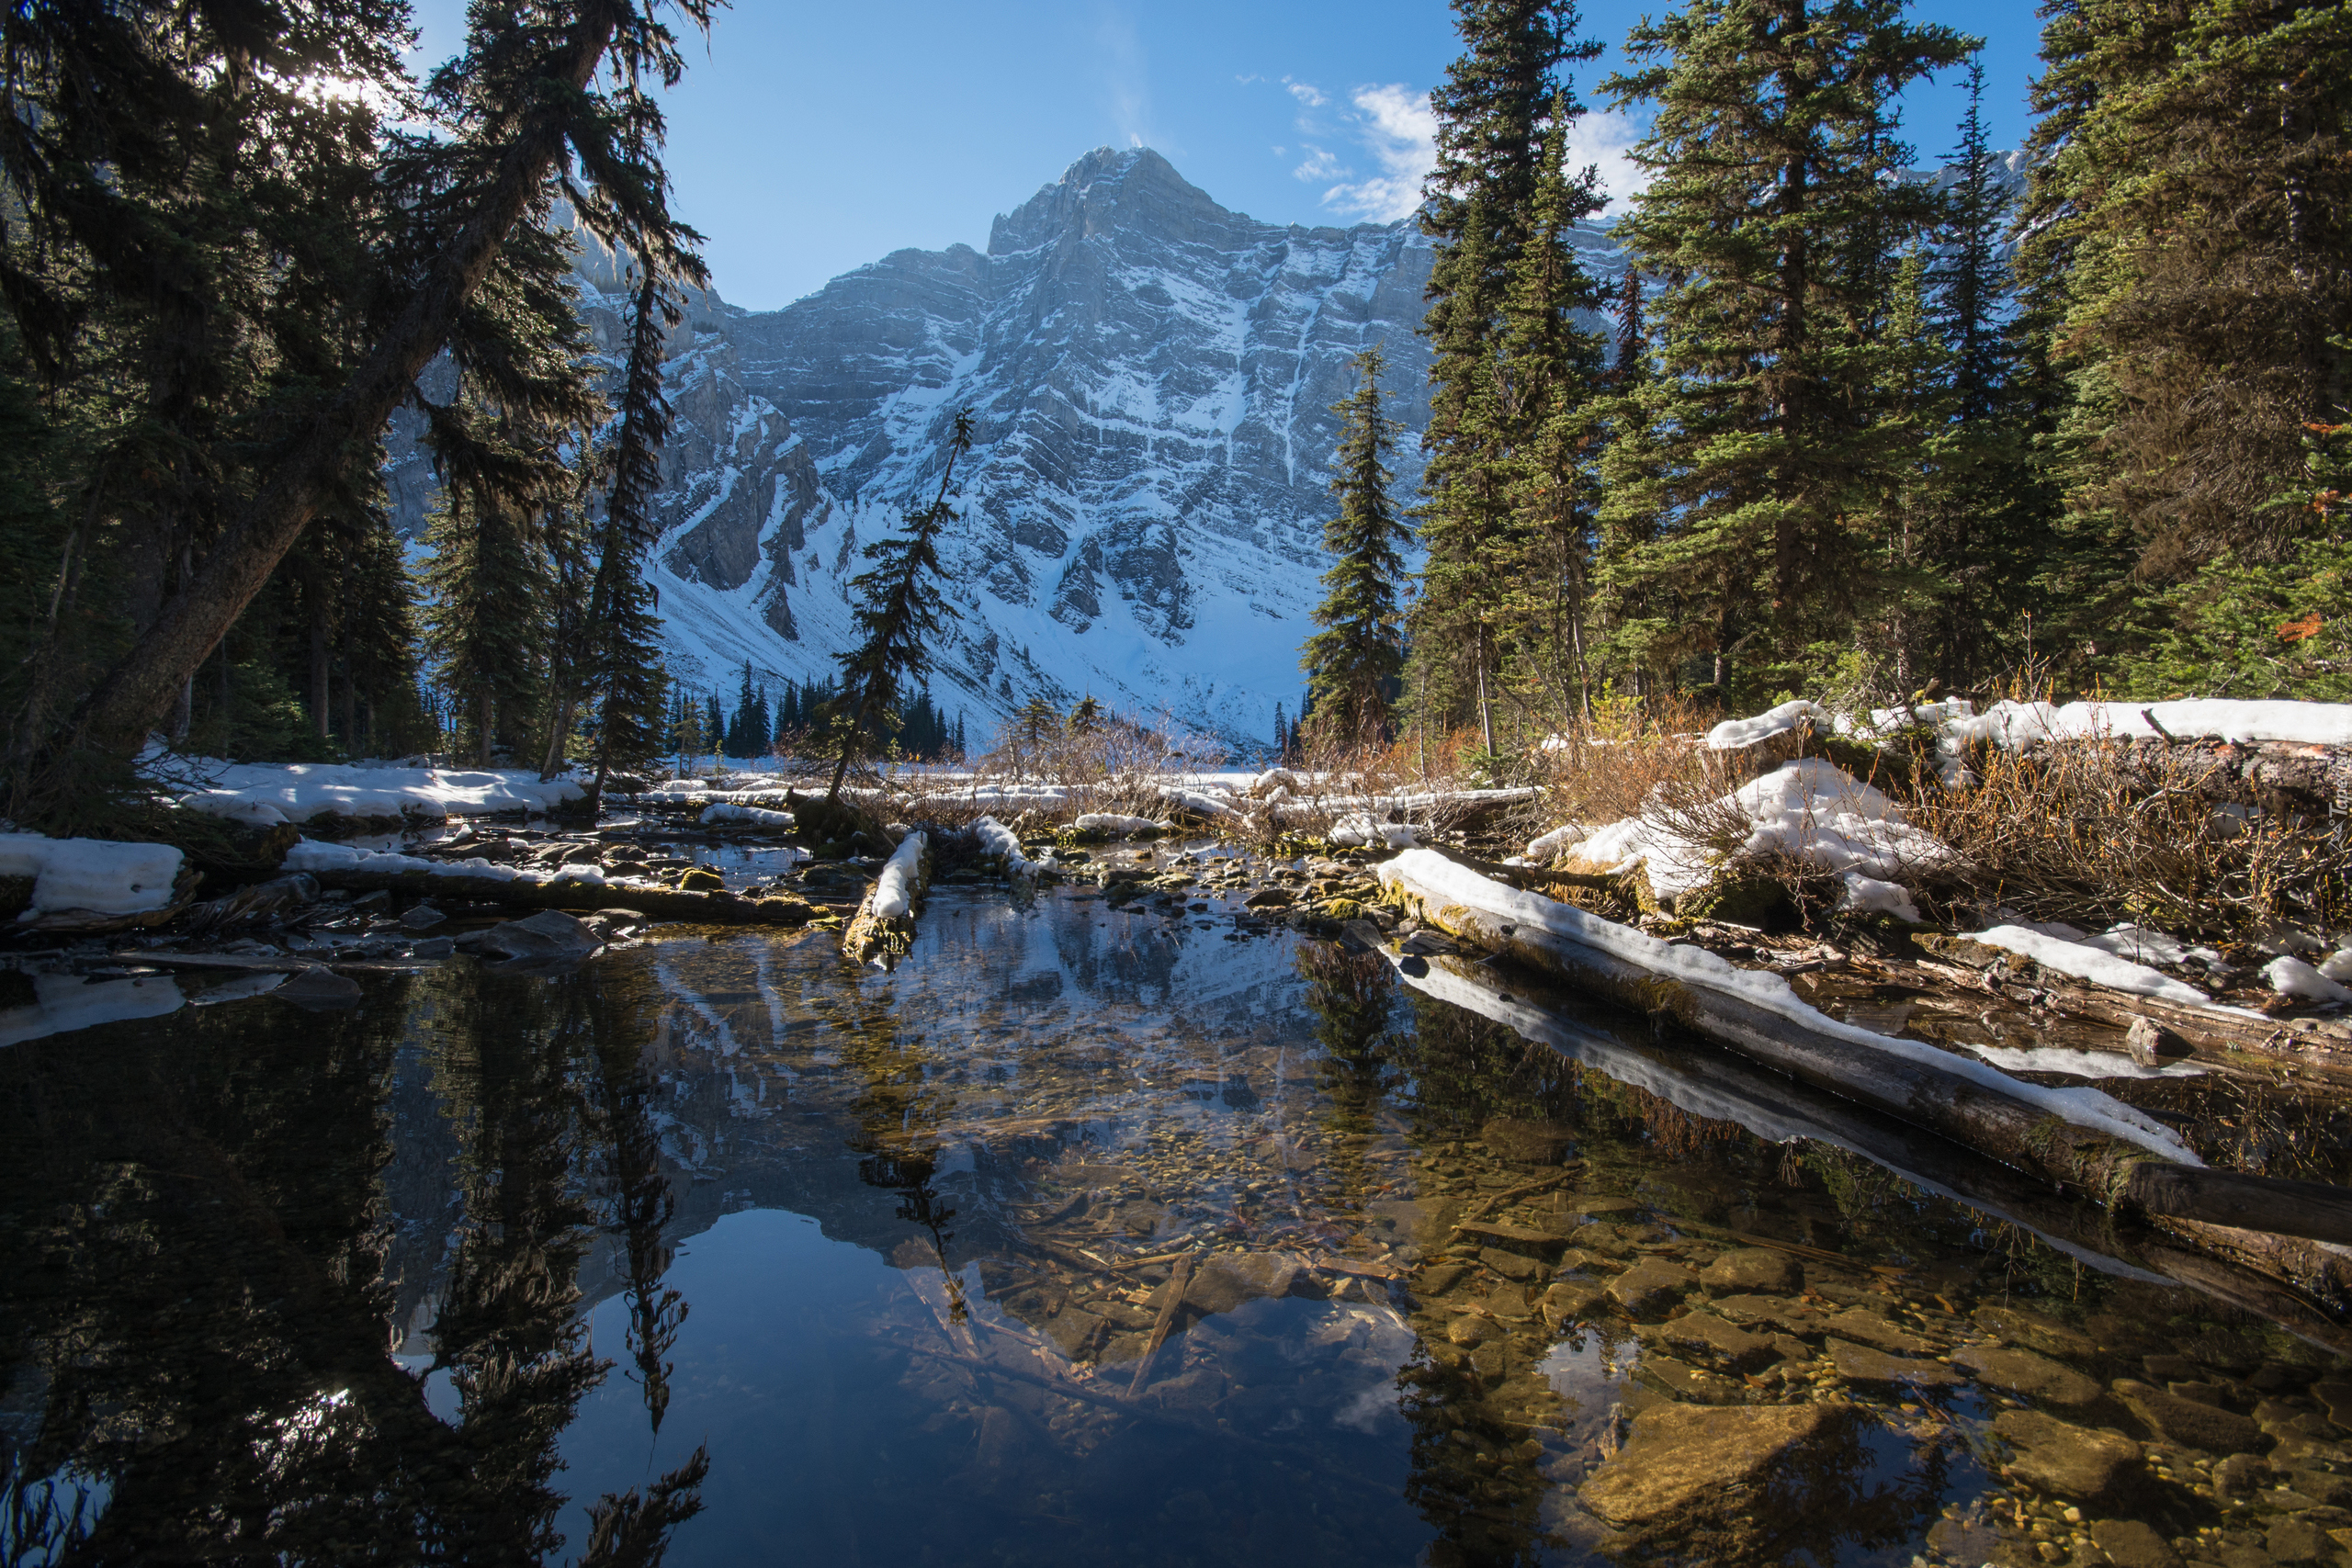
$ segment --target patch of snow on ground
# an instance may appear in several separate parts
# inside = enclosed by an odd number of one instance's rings
[[[1888,913],[1910,923],[1921,923],[1922,918],[1907,890],[1897,883],[1869,877],[1854,871],[1843,874],[1844,893],[1840,897],[1838,908],[1843,910],[1862,913]]]
[[[432,815],[467,816],[515,811],[541,813],[585,796],[585,786],[569,777],[542,781],[535,770],[449,770],[325,764],[237,764],[200,759],[192,764],[207,784],[180,797],[180,806],[253,823],[300,822],[321,815],[396,816],[411,810]]]
[[[2222,962],[2222,954],[2213,948],[2191,945],[2159,931],[2126,923],[2118,925],[2102,934],[2079,938],[2082,945],[2099,949],[2137,963],[2171,966],[2193,963],[2209,965]]]
[[[2144,1066],[2120,1054],[2054,1047],[2018,1048],[1984,1044],[1968,1047],[1975,1055],[2007,1072],[2044,1071],[2064,1073],[2085,1077],[2122,1077],[2143,1078],[2199,1076],[2207,1069],[2189,1064],[2177,1064],[2161,1067]]]
[[[1833,716],[1827,708],[1809,700],[1798,699],[1777,706],[1761,715],[1744,719],[1725,720],[1712,728],[1704,739],[1706,748],[1718,750],[1741,749],[1792,729],[1809,718],[1825,730],[1835,725]]]
[[[1350,846],[1377,845],[1397,849],[1412,847],[1418,842],[1418,830],[1411,825],[1381,822],[1368,814],[1358,813],[1345,816],[1334,824],[1329,834],[1329,840],[1336,845]]]
[[[1792,760],[1714,803],[1702,816],[1745,818],[1751,829],[1735,854],[1781,853],[1836,874],[1859,873],[1870,879],[1892,883],[1909,872],[1943,863],[1952,857],[1948,845],[1913,826],[1883,792],[1851,777],[1822,758]],[[1645,863],[1653,890],[1662,898],[1702,887],[1721,863],[1716,851],[1681,837],[1669,825],[1637,817],[1597,829],[1576,846],[1578,857],[1619,874]]]
[[[108,916],[126,916],[166,908],[184,859],[179,849],[164,845],[74,839],[56,840],[35,834],[0,834],[0,876],[35,878],[31,904],[17,919],[28,921],[44,915],[75,911]]]
[[[1529,842],[1524,852],[1531,863],[1547,865],[1562,850],[1577,844],[1587,837],[1587,830],[1581,824],[1568,823],[1554,829]]]
[[[1947,733],[1959,739],[1980,739],[2018,750],[2043,740],[2096,738],[2132,739],[2168,734],[2174,738],[2334,745],[2352,744],[2352,705],[2273,700],[2185,699],[2164,702],[2080,701],[2063,705],[2006,701],[1995,705],[1980,716],[1948,723]]]
[[[2352,991],[2300,958],[2283,954],[2271,960],[2262,972],[2276,993],[2316,1001],[2338,1003],[2352,1002]]]
[[[2003,925],[1966,935],[1968,940],[2015,953],[2058,972],[2112,989],[2188,1007],[2208,1007],[2213,1004],[2205,992],[2109,951],[2019,925]]]

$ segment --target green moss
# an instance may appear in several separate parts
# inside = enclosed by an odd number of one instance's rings
[[[1722,875],[1702,887],[1678,897],[1673,907],[1678,919],[1713,920],[1761,928],[1790,911],[1789,889],[1778,880],[1768,875]]]

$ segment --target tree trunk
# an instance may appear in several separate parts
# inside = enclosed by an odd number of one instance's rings
[[[469,220],[434,261],[424,283],[343,389],[289,442],[268,480],[232,522],[192,580],[165,603],[156,619],[45,747],[38,767],[51,773],[72,750],[89,750],[128,760],[181,683],[268,581],[282,558],[345,475],[365,457],[428,363],[442,350],[465,306],[493,265],[506,239],[563,152],[571,95],[585,90],[627,6],[605,0],[584,8],[564,50],[548,73],[569,92],[551,94],[523,120]]]
[[[331,735],[331,666],[329,642],[330,629],[323,584],[313,584],[310,597],[308,662],[308,704],[317,735],[323,740]]]

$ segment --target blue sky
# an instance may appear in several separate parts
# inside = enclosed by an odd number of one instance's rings
[[[1427,95],[1459,50],[1444,0],[1189,0],[1180,6],[1120,0],[1019,0],[993,5],[738,0],[703,41],[691,40],[688,74],[668,104],[677,210],[701,231],[721,297],[753,309],[777,308],[896,248],[986,244],[990,223],[1094,146],[1151,145],[1224,206],[1269,221],[1321,224],[1388,218],[1408,209],[1426,157]],[[1989,118],[1997,144],[2010,147],[2023,135],[2039,28],[2032,0],[1922,0],[1913,15],[1985,38]],[[1949,149],[1962,97],[1955,73],[1905,100],[1905,133],[1925,160]],[[1668,7],[1629,0],[1587,0],[1585,33],[1611,46],[1610,57],[1579,75],[1579,94],[1592,106],[1629,25]],[[461,42],[462,0],[417,0],[422,60],[444,57]],[[1583,151],[1610,169],[1631,173],[1622,155],[1639,126],[1592,116]]]

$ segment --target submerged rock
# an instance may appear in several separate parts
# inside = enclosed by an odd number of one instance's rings
[[[1700,1274],[1700,1282],[1716,1295],[1755,1292],[1784,1292],[1795,1291],[1803,1284],[1803,1273],[1794,1258],[1780,1251],[1759,1247],[1736,1249],[1722,1254]]]
[[[1583,1504],[1613,1528],[1624,1529],[1678,1522],[1696,1514],[1732,1517],[1747,1509],[1757,1485],[1794,1450],[1829,1436],[1844,1416],[1835,1406],[1812,1404],[1767,1407],[1659,1405],[1637,1416],[1629,1443],[1577,1490]]]
[[[1275,1253],[1218,1254],[1204,1262],[1193,1274],[1184,1291],[1184,1305],[1202,1315],[1232,1311],[1249,1300],[1295,1294],[1306,1277],[1296,1259]]]
[[[2118,1433],[2072,1425],[2036,1410],[2004,1411],[1993,1423],[1993,1433],[2016,1447],[2017,1456],[2005,1469],[2007,1475],[2041,1492],[2086,1501],[2114,1495],[2141,1476],[2143,1452],[2138,1443]]]
[[[1645,1258],[1610,1281],[1605,1292],[1634,1318],[1661,1316],[1692,1287],[1693,1278],[1687,1267],[1657,1258]]]
[[[2119,1380],[2112,1390],[2135,1415],[2166,1441],[2222,1455],[2263,1452],[2273,1441],[2254,1420],[2195,1400],[2184,1398],[2132,1380]]]
[[[1953,1352],[1953,1362],[1973,1373],[1980,1383],[2063,1406],[2080,1406],[2096,1403],[2105,1392],[2096,1381],[2030,1350],[2002,1347],[1967,1346]]]
[[[1960,1374],[1935,1361],[1900,1357],[1832,1337],[1826,1347],[1832,1366],[1839,1376],[1857,1384],[1926,1387],[1951,1387],[1965,1381]]]
[[[458,940],[457,945],[467,950],[509,960],[557,960],[584,957],[603,943],[600,935],[586,923],[563,910],[541,910],[521,920],[507,921]]]

